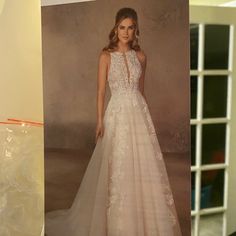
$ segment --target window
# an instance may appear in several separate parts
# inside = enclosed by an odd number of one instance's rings
[[[191,54],[190,58],[191,62],[190,81],[191,79],[191,154],[192,198],[191,202],[192,228],[192,236],[205,235],[212,235],[217,236],[226,235],[226,226],[227,222],[226,213],[227,206],[228,178],[229,148],[230,115],[231,105],[231,93],[232,73],[231,58],[233,26],[225,24],[216,24],[190,23],[190,46]]]

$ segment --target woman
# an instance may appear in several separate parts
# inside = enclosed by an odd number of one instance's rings
[[[48,236],[148,236],[180,236],[181,232],[163,158],[146,101],[144,91],[144,85],[146,62],[146,57],[138,44],[138,38],[139,34],[137,14],[132,8],[122,8],[117,12],[115,25],[110,34],[110,41],[108,46],[104,48],[99,58],[97,96],[97,112],[96,145],[75,199],[70,209],[51,212],[46,214],[46,232]],[[105,82],[108,82],[111,92],[111,97],[104,114]]]

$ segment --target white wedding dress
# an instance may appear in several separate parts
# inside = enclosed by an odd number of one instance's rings
[[[46,214],[45,224],[45,233],[49,236],[175,236],[182,235],[181,232],[173,198],[163,158],[149,111],[145,100],[138,88],[139,80],[142,68],[138,58],[134,50],[130,50],[124,53],[116,51],[110,53],[111,57],[111,62],[108,77],[108,81],[111,92],[111,97],[104,114],[104,136],[98,139],[97,143],[76,196],[70,209],[53,211]]]

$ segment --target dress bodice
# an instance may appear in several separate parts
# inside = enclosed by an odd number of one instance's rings
[[[134,92],[138,91],[139,87],[139,79],[141,75],[142,71],[142,68],[138,58],[135,50],[132,49],[124,53],[116,51],[110,53],[111,57],[110,68],[108,74],[108,81],[111,92],[112,95],[117,94],[125,93]]]

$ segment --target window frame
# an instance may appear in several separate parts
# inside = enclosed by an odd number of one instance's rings
[[[228,8],[197,6],[190,6],[190,24],[196,24],[199,26],[198,39],[198,68],[195,70],[190,70],[190,76],[196,76],[198,80],[197,87],[197,105],[196,118],[190,119],[190,124],[196,126],[196,142],[195,165],[191,167],[191,173],[195,172],[195,209],[191,211],[191,215],[195,222],[194,223],[193,235],[195,236],[199,235],[200,227],[200,215],[209,215],[215,213],[223,213],[223,224],[222,228],[223,236],[225,236],[233,232],[233,227],[234,228],[232,219],[235,214],[229,205],[231,206],[235,197],[236,200],[236,195],[234,185],[236,178],[236,162],[233,157],[236,152],[236,148],[232,145],[236,138],[236,93],[236,83],[232,78],[236,78],[235,69],[235,61],[236,51],[234,47],[234,41],[236,37],[235,33],[236,17],[232,17],[236,13],[236,9]],[[204,60],[204,29],[206,24],[220,24],[229,25],[229,65],[227,70],[204,70],[203,66]],[[226,117],[214,118],[203,118],[203,96],[204,76],[206,75],[225,75],[228,77],[227,90],[227,112]],[[225,163],[217,164],[201,164],[201,160],[202,124],[214,124],[217,123],[226,123]],[[200,209],[201,176],[202,170],[214,170],[217,169],[225,169],[224,182],[224,188],[223,205],[219,207]]]

